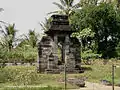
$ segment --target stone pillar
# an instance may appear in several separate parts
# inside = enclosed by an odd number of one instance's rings
[[[75,56],[76,66],[80,68],[81,66],[80,67],[81,61],[81,43],[80,45],[81,41],[82,40],[80,40],[76,42],[75,47],[76,48],[75,52]],[[77,39],[77,38],[76,37],[76,39]]]
[[[56,67],[58,63],[58,44],[57,46],[58,40],[58,36],[56,34],[54,37],[54,43],[53,52],[55,65]]]
[[[37,70],[38,72],[42,72],[41,65],[41,59],[42,51],[41,46],[39,41],[38,46],[38,57],[37,64],[38,62],[37,66]]]
[[[57,52],[58,45],[57,47],[58,40],[58,36],[56,34],[54,37],[54,44],[55,42],[54,49],[54,54],[58,53]]]
[[[64,61],[65,59],[67,60],[63,62],[67,63],[68,62],[67,59],[69,52],[69,36],[67,35],[65,35],[65,40],[63,44],[63,55]]]
[[[69,35],[66,35],[65,38],[64,51],[64,56],[66,57],[64,57],[67,69],[68,73],[69,71],[69,69],[71,65],[70,65],[69,52],[69,48],[70,44],[69,46],[70,42],[69,39]]]
[[[66,35],[65,38],[65,54],[67,66],[67,71],[70,72],[74,72],[76,64],[75,66],[75,58],[74,53],[70,52],[70,45],[71,41],[69,35]]]
[[[62,43],[62,50],[61,48],[62,52],[61,51],[62,59],[62,63],[65,63],[64,59],[65,57],[65,52],[64,43]]]

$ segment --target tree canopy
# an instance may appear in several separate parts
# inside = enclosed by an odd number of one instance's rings
[[[116,9],[114,5],[112,4],[114,3],[102,3],[99,5],[95,5],[97,6],[91,5],[90,5],[86,7],[84,7],[76,12],[71,18],[71,22],[73,30],[75,30],[79,32],[80,32],[84,29],[86,28],[90,28],[95,34],[94,38],[92,39],[95,40],[95,49],[97,53],[102,53],[102,57],[105,58],[109,58],[114,57],[116,56],[115,49],[115,48],[119,41],[120,29],[120,14],[118,9]]]

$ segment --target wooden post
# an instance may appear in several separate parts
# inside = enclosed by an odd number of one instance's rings
[[[115,67],[113,63],[112,68],[112,90],[114,90],[114,67]]]
[[[66,58],[66,54],[65,45],[64,47],[64,62],[65,60],[64,67],[64,83],[65,81],[64,86],[65,86],[64,89],[66,90],[67,88],[67,69],[66,71],[67,67],[67,63]]]
[[[67,89],[67,79],[66,66],[66,62],[64,65],[64,78],[65,84],[64,82],[65,88],[64,86],[65,90]]]

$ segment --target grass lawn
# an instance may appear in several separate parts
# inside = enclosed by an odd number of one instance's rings
[[[97,61],[94,61],[92,65],[84,65],[82,66],[87,68],[86,69],[85,73],[84,73],[79,76],[84,76],[89,78],[87,80],[91,82],[95,82],[99,83],[101,81],[99,80],[104,80],[104,79],[109,81],[112,82],[112,64],[114,64],[116,66],[120,66],[120,61],[111,61],[111,60],[105,64],[103,63],[105,62],[101,61],[95,60]],[[115,69],[115,73],[114,71],[115,75],[115,84],[116,84],[120,83],[120,67],[116,68]]]
[[[58,87],[49,87],[51,86],[45,87],[30,87],[26,86],[28,87],[9,87],[1,88],[0,90],[62,90],[62,88]]]
[[[58,88],[64,88],[64,82],[60,82],[61,79],[64,79],[64,74],[40,74],[36,72],[36,67],[34,66],[28,66],[30,67],[22,66],[10,66],[8,67],[7,67],[0,69],[0,90],[15,90],[10,86],[23,86],[22,89],[15,89],[18,90],[27,90],[26,87],[25,86],[29,87],[30,88],[28,90],[61,90]],[[120,64],[120,62],[118,61],[116,62],[110,61],[105,65],[104,66],[103,61],[97,60],[96,60],[91,64],[93,65],[82,65],[83,68],[84,66],[85,71],[84,73],[76,74],[67,74],[67,78],[71,78],[76,77],[76,78],[87,77],[86,81],[95,82],[99,83],[101,79],[102,80],[105,79],[111,81],[112,73],[111,75],[112,66],[113,62],[114,64],[119,66]],[[120,83],[120,68],[116,68],[115,71],[115,84],[116,84]],[[68,84],[67,87],[68,88],[80,88],[75,85]],[[45,89],[45,88],[49,88],[50,89]],[[31,86],[32,89],[30,89]],[[40,87],[35,87],[38,86]],[[9,85],[9,89],[8,87]],[[43,89],[40,89],[41,88]]]

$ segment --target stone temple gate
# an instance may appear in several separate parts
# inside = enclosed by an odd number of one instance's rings
[[[39,57],[38,61],[39,63],[38,68],[39,72],[55,73],[59,73],[63,71],[64,71],[64,63],[66,62],[67,69],[66,67],[67,72],[79,73],[80,71],[80,64],[81,60],[80,55],[80,44],[78,39],[76,38],[70,37],[71,35],[74,31],[72,31],[70,25],[69,26],[68,16],[64,15],[53,15],[51,16],[52,20],[52,23],[51,21],[50,27],[48,31],[45,31],[46,35],[45,37],[44,35],[38,45],[38,51]]]

